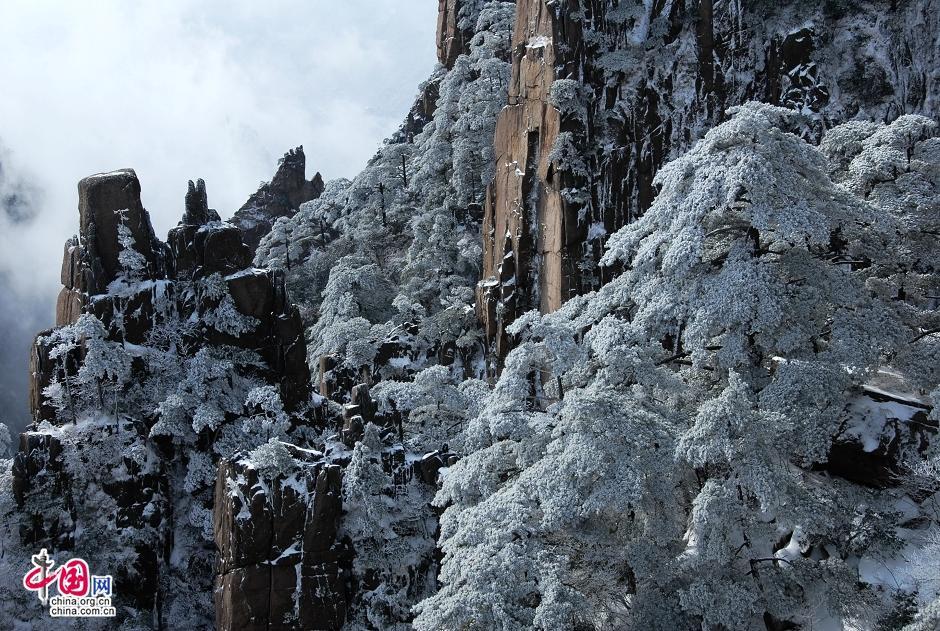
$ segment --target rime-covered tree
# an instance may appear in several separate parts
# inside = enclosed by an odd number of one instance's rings
[[[479,1],[460,4],[460,22],[475,32],[467,54],[459,56],[452,69],[438,68],[422,89],[425,98],[437,96],[430,119],[421,130],[404,129],[385,143],[356,178],[328,183],[322,197],[303,205],[295,216],[285,220],[260,244],[255,263],[287,271],[288,281],[307,321],[313,367],[321,353],[341,353],[357,368],[374,360],[374,349],[391,335],[415,361],[414,369],[436,361],[435,354],[450,353],[469,373],[477,369],[474,358],[482,349],[472,309],[474,287],[479,277],[479,226],[485,189],[494,169],[493,138],[497,113],[505,104],[510,71],[509,56],[514,7],[511,2]],[[367,284],[377,283],[382,286],[373,299],[384,298],[384,287],[394,288],[395,311],[365,313],[351,297],[356,292],[338,291],[338,282],[353,270],[362,270]],[[387,366],[374,366],[375,371],[404,372]]]
[[[894,232],[887,234],[890,246],[872,255],[869,268],[865,269],[869,289],[893,306],[909,331],[909,343],[901,346],[891,363],[893,370],[900,371],[926,395],[940,380],[940,364],[935,360],[940,352],[940,259],[937,255],[940,239],[940,125],[922,116],[901,116],[889,125],[860,122],[847,123],[829,131],[819,147],[830,160],[832,176],[842,187],[867,200],[893,221]]]
[[[120,251],[118,255],[118,262],[121,267],[121,275],[116,281],[118,285],[135,283],[141,280],[147,268],[147,260],[136,248],[136,241],[130,228],[127,224],[127,210],[115,211],[118,216],[117,235]]]
[[[404,419],[402,430],[405,444],[413,452],[424,453],[440,449],[444,445],[456,450],[462,449],[463,432],[468,421],[475,416],[482,399],[489,389],[484,382],[474,379],[463,379],[462,371],[455,371],[451,366],[435,365],[415,373],[413,379],[406,381],[386,380],[379,383],[372,394],[383,412],[393,416],[397,414]]]
[[[53,345],[48,357],[58,365],[57,376],[44,392],[63,416],[76,422],[83,416],[105,413],[116,417],[124,400],[123,394],[131,376],[131,358],[123,344],[109,340],[106,328],[94,315],[83,313],[75,323],[53,330],[48,337]]]
[[[524,317],[510,330],[520,340],[485,408],[466,433],[470,454],[448,472],[436,502],[447,508],[442,521],[442,591],[419,605],[418,628],[709,628],[748,629],[771,625],[808,624],[818,617],[872,622],[887,605],[860,583],[853,559],[874,548],[889,552],[897,545],[890,513],[894,500],[814,472],[825,463],[846,406],[864,383],[908,341],[906,326],[891,304],[868,290],[865,262],[875,261],[891,242],[897,220],[830,180],[827,157],[790,131],[801,123],[795,112],[756,103],[730,110],[732,117],[658,175],[659,196],[644,217],[612,236],[604,262],[623,265],[625,272],[595,294],[574,299],[553,315]]]
[[[349,537],[357,552],[351,571],[363,587],[357,597],[356,618],[347,623],[352,628],[375,628],[401,630],[410,629],[411,604],[432,593],[434,586],[432,561],[434,541],[427,536],[427,528],[434,528],[433,519],[426,509],[433,492],[429,489],[415,484],[400,484],[401,469],[388,471],[382,462],[388,462],[395,468],[394,452],[383,443],[380,429],[371,423],[366,426],[364,438],[355,445],[343,478],[343,491],[345,515],[340,536]]]
[[[290,426],[290,418],[285,410],[277,387],[269,385],[253,388],[248,394],[245,401],[245,406],[249,414],[245,420],[243,426],[244,433],[248,435],[256,434],[265,436],[267,441],[283,438]]]

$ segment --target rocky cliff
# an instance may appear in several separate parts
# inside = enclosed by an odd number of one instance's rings
[[[237,455],[221,462],[215,487],[214,538],[219,551],[215,594],[216,628],[221,631],[300,628],[314,630],[341,629],[349,607],[345,570],[351,562],[352,549],[336,539],[342,511],[342,467],[325,461],[323,454],[277,443],[274,448],[282,451],[262,452],[261,461],[250,452]]]
[[[5,521],[7,543],[19,550],[46,548],[54,555],[78,555],[115,573],[121,625],[152,619],[157,628],[200,628],[211,625],[232,631],[280,628],[339,629],[348,621],[378,625],[406,623],[413,603],[434,590],[436,515],[429,505],[439,470],[454,458],[447,451],[409,455],[394,440],[401,418],[378,411],[366,385],[321,374],[321,388],[337,402],[312,394],[302,326],[297,308],[288,301],[283,272],[253,268],[243,232],[210,209],[204,181],[189,182],[182,219],[164,242],[155,237],[135,173],[128,169],[87,177],[79,183],[79,233],[65,244],[56,328],[40,333],[32,349],[30,399],[34,424],[21,436],[11,471],[11,501]],[[20,608],[15,615],[41,626],[43,612]],[[383,545],[395,545],[408,560],[383,555]],[[393,609],[386,589],[398,591]]]
[[[273,224],[279,217],[291,217],[303,203],[317,198],[323,193],[324,183],[321,174],[317,172],[311,180],[306,180],[306,158],[302,146],[289,151],[279,162],[277,170],[271,181],[263,184],[232,217],[231,223],[242,230],[244,242],[253,253],[264,236],[270,231]]]
[[[211,521],[215,462],[234,447],[249,448],[294,428],[316,427],[324,417],[310,405],[310,378],[298,309],[289,303],[280,273],[251,268],[251,253],[238,227],[222,222],[208,206],[204,181],[190,182],[182,223],[170,231],[167,244],[155,237],[147,212],[140,203],[140,181],[131,169],[85,177],[79,185],[79,234],[66,243],[56,328],[39,334],[32,351],[30,396],[34,425],[21,439],[12,474],[17,511],[11,520],[24,547],[79,554],[112,567],[121,586],[119,601],[143,617],[152,616],[162,625],[165,616],[195,623],[210,616],[212,550]],[[191,602],[169,593],[179,580],[203,596]],[[100,489],[99,495],[88,496],[89,487]],[[252,417],[261,424],[255,430],[249,427]],[[191,609],[182,619],[178,609]]]
[[[453,67],[458,57],[469,52],[469,44],[474,34],[476,24],[472,17],[472,5],[480,3],[464,0],[439,0],[439,11],[437,27],[437,53],[439,62],[448,69]]]
[[[534,308],[550,313],[571,297],[600,287],[613,271],[597,266],[606,236],[644,213],[656,193],[655,176],[661,164],[685,151],[710,128],[723,120],[728,108],[752,99],[802,110],[816,121],[803,132],[812,139],[834,124],[854,118],[890,121],[904,113],[936,114],[940,97],[937,38],[940,31],[937,2],[722,2],[681,0],[638,3],[518,0],[508,105],[499,115],[495,137],[496,173],[487,193],[483,235],[483,280],[478,289],[477,307],[494,355],[503,358],[511,344],[505,328],[520,314]],[[445,35],[443,42],[460,41],[457,36]]]
[[[619,270],[597,265],[608,234],[643,215],[657,193],[657,170],[725,117],[728,108],[751,98],[785,105],[809,115],[799,132],[814,140],[835,122],[853,118],[890,120],[905,112],[938,112],[938,2],[737,2],[658,0],[626,6],[623,2],[439,0],[438,66],[402,126],[353,181],[306,180],[303,148],[285,154],[276,173],[227,224],[209,206],[205,182],[190,182],[181,223],[162,241],[155,236],[131,169],[93,176],[79,184],[79,234],[65,245],[56,328],[40,334],[32,350],[30,398],[35,423],[23,434],[9,480],[9,503],[0,495],[5,540],[21,555],[43,546],[55,553],[83,555],[115,573],[125,627],[260,629],[409,628],[417,605],[438,591],[440,508],[432,506],[442,469],[456,466],[471,425],[498,451],[506,432],[552,431],[540,406],[550,388],[561,406],[569,386],[534,380],[538,365],[517,364],[503,387],[487,385],[515,341],[506,328],[527,310],[555,311],[573,296],[595,290]],[[863,436],[844,431],[826,473],[882,488],[897,473],[895,432],[864,452]],[[475,497],[513,477],[501,455],[470,459],[482,483],[460,491]],[[580,479],[602,448],[580,451],[567,478]],[[16,601],[15,620],[38,624],[42,612]],[[906,400],[905,419],[923,420],[927,404]],[[608,408],[587,407],[584,424],[595,427]],[[512,546],[525,546],[532,533],[521,529],[506,535]],[[498,398],[498,414],[481,414],[488,397]],[[550,489],[556,469],[531,481]],[[637,581],[626,572],[611,585]],[[602,423],[616,428],[619,410]],[[0,601],[0,621],[12,610]]]
[[[57,303],[57,327],[75,324],[83,313],[92,314],[109,328],[112,337],[136,344],[145,343],[156,324],[167,319],[185,319],[199,316],[212,306],[212,298],[202,302],[189,293],[191,283],[217,275],[224,278],[225,288],[239,314],[260,321],[249,335],[227,336],[205,325],[192,344],[231,344],[258,352],[283,383],[293,405],[307,399],[309,380],[299,319],[295,308],[288,304],[282,281],[276,273],[251,269],[251,253],[238,227],[219,221],[218,214],[208,208],[204,181],[189,184],[183,221],[171,231],[166,244],[155,237],[149,215],[140,202],[140,184],[134,171],[129,169],[87,177],[79,183],[80,234],[66,242],[62,268],[62,288]],[[31,405],[35,420],[51,419],[42,391],[53,377],[43,342],[48,336],[48,332],[39,335],[32,358]]]

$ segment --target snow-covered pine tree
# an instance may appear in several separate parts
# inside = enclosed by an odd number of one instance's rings
[[[121,277],[117,279],[117,283],[132,284],[141,280],[147,269],[147,259],[135,249],[136,241],[130,228],[127,224],[127,210],[115,211],[119,219],[117,227],[117,240],[121,249],[118,255],[118,261],[122,269]]]
[[[44,391],[64,418],[70,418],[75,423],[90,415],[107,414],[116,418],[128,400],[124,395],[131,378],[131,358],[123,344],[109,340],[107,329],[94,315],[83,313],[75,323],[52,331],[49,336],[52,347],[48,357],[57,364],[55,380]]]
[[[433,489],[419,484],[402,484],[404,462],[395,458],[403,456],[401,448],[391,448],[382,440],[380,428],[371,423],[366,425],[363,439],[356,443],[343,477],[343,494],[346,513],[340,535],[350,539],[356,551],[352,572],[360,588],[354,608],[355,618],[347,623],[350,628],[378,628],[399,631],[410,629],[411,605],[434,592],[436,568],[432,533],[436,522],[427,507],[433,495]]]
[[[921,116],[905,115],[886,125],[853,121],[833,129],[822,141],[820,149],[830,160],[832,177],[844,188],[867,200],[893,221],[894,231],[885,235],[890,241],[890,246],[871,254],[871,267],[865,270],[869,289],[893,306],[909,331],[909,343],[901,347],[892,361],[892,370],[903,372],[909,384],[926,394],[940,381],[940,320],[940,262],[937,253],[940,236],[940,124]]]
[[[746,629],[810,624],[823,618],[872,625],[896,605],[891,594],[859,579],[859,559],[864,555],[890,554],[898,548],[896,494],[859,487],[824,473],[830,446],[852,397],[909,339],[909,329],[891,304],[867,289],[868,269],[894,238],[896,219],[831,181],[826,156],[788,130],[800,124],[796,112],[750,103],[731,111],[732,117],[658,174],[659,196],[645,216],[610,238],[605,264],[623,263],[625,272],[593,295],[574,299],[553,315],[523,317],[511,330],[520,340],[484,410],[467,431],[468,456],[448,471],[436,502],[447,507],[442,520],[443,589],[419,605],[416,628],[709,628]]]

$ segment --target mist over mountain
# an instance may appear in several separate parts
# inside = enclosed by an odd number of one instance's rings
[[[122,167],[79,178],[76,210],[56,259],[55,323],[31,343],[26,393],[31,421],[17,437],[1,426],[0,508],[0,625],[42,631],[61,627],[63,613],[80,629],[580,631],[936,631],[940,628],[940,38],[940,1],[439,0],[434,44],[438,62],[418,85],[401,121],[357,172],[334,177],[323,143],[291,144],[232,216],[227,183],[196,177],[155,192],[142,171]],[[33,226],[27,177],[10,185],[11,225]],[[267,61],[284,53],[280,41],[259,37],[248,48]],[[5,276],[23,292],[31,285],[19,244],[19,273]],[[396,16],[393,3],[381,2],[365,24]],[[86,609],[63,612],[63,595]],[[152,213],[150,198],[173,198]]]
[[[434,65],[434,7],[421,0],[352,0],[339,5],[322,0],[284,0],[267,7],[256,3],[183,0],[130,7],[116,0],[83,5],[68,3],[3,3],[0,15],[0,84],[11,87],[0,103],[0,327],[1,418],[21,430],[28,417],[24,385],[28,369],[28,349],[36,333],[53,325],[63,242],[76,233],[77,181],[90,173],[134,166],[144,182],[143,202],[151,214],[156,232],[162,236],[178,222],[188,179],[205,178],[213,189],[213,206],[228,219],[275,173],[281,155],[302,143],[317,156],[310,163],[310,179],[318,170],[333,177],[354,175],[385,136],[392,134],[411,104],[415,86]]]
[[[0,250],[0,314],[0,388],[0,419],[16,431],[21,431],[30,419],[27,401],[28,385],[28,358],[32,340],[37,332],[53,324],[54,310],[50,308],[48,297],[30,288],[31,280],[24,277],[24,270],[43,263],[35,260],[17,246],[17,242],[23,233],[37,222],[42,202],[42,192],[28,177],[17,170],[16,157],[0,143]]]

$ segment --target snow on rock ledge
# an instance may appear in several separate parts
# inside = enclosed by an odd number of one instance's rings
[[[344,624],[348,598],[343,569],[351,563],[351,550],[335,540],[342,509],[342,468],[324,461],[321,454],[272,440],[252,452],[243,453],[220,463],[215,490],[214,533],[219,554],[215,596],[217,629],[221,631],[243,631],[275,628],[338,629]]]
[[[846,420],[840,432],[834,439],[825,468],[832,474],[866,486],[884,488],[896,485],[901,478],[905,464],[910,460],[922,455],[928,445],[930,436],[937,433],[936,423],[929,420],[928,415],[932,406],[916,397],[866,385],[848,407]]]

